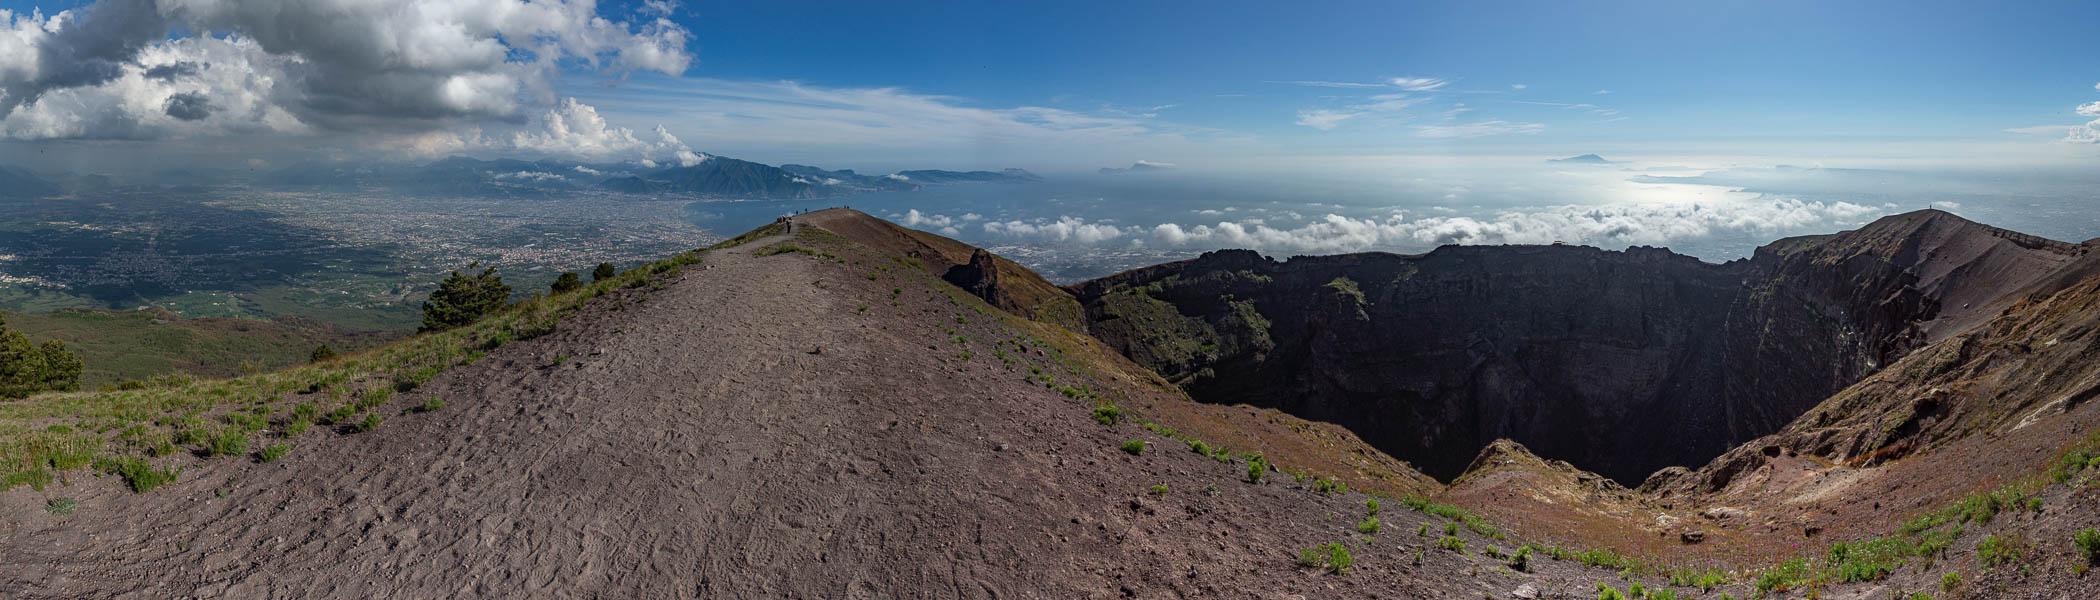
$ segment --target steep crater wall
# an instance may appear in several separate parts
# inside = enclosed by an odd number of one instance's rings
[[[1830,395],[1992,308],[1997,299],[2064,264],[2071,246],[1977,225],[1935,210],[1886,218],[1856,232],[1776,241],[1748,259],[1715,265],[1660,249],[1637,247],[1620,253],[1578,246],[1451,246],[1418,256],[1370,253],[1273,261],[1250,251],[1217,251],[1192,260],[1135,270],[1068,288],[1084,305],[1088,331],[1207,402],[1252,404],[1347,426],[1369,442],[1443,480],[1455,477],[1492,439],[1512,438],[1536,451],[1634,486],[1663,466],[1702,464],[1737,444],[1776,431]]]

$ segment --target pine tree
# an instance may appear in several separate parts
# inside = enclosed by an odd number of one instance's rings
[[[4,319],[0,319],[0,397],[9,398],[25,397],[36,392],[49,390],[68,391],[77,390],[83,366],[79,357],[66,349],[63,343],[56,340],[47,341],[42,344],[33,344],[24,333],[6,328]]]
[[[419,332],[440,331],[473,323],[483,316],[503,308],[507,303],[512,290],[504,283],[491,266],[473,277],[454,271],[444,280],[423,305],[423,321]],[[479,266],[478,261],[469,265],[469,272]]]
[[[552,283],[551,288],[554,293],[565,293],[579,288],[583,285],[577,273],[573,272],[564,272]]]
[[[592,270],[593,281],[601,281],[613,277],[617,272],[615,267],[610,263],[601,263]]]
[[[317,363],[333,359],[338,356],[337,352],[331,347],[325,344],[321,344],[310,353],[310,363]]]

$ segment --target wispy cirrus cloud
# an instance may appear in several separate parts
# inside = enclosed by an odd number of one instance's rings
[[[1407,93],[1379,94],[1357,98],[1353,103],[1337,108],[1320,108],[1299,110],[1294,124],[1324,131],[1335,130],[1347,122],[1395,124],[1413,120],[1408,109],[1427,103],[1446,93],[1483,93],[1504,94],[1527,88],[1526,84],[1510,84],[1511,90],[1455,90],[1450,88],[1454,80],[1438,77],[1397,77],[1380,84],[1325,82],[1290,82],[1296,84],[1320,87],[1371,88],[1387,87],[1400,89]],[[1546,127],[1538,123],[1518,123],[1501,120],[1484,120],[1470,123],[1428,125],[1414,125],[1417,136],[1428,138],[1468,138],[1507,134],[1536,134]],[[1462,103],[1456,103],[1440,112],[1442,120],[1450,121],[1477,110]],[[1592,105],[1580,105],[1611,115],[1617,112]],[[1534,104],[1574,107],[1579,105],[1570,104],[1527,102]]]
[[[1400,113],[1411,107],[1426,102],[1429,98],[1402,94],[1380,94],[1371,96],[1362,102],[1350,105],[1343,109],[1309,109],[1299,111],[1296,124],[1325,131],[1334,129],[1343,122],[1361,117],[1370,117]]]
[[[1387,84],[1379,83],[1347,82],[1319,81],[1284,81],[1275,83],[1284,83],[1301,86],[1310,87],[1339,88],[1348,88],[1352,89],[1361,88],[1374,88],[1387,87]]]
[[[618,92],[579,94],[608,114],[670,123],[680,137],[708,147],[774,156],[773,160],[865,160],[869,157],[916,153],[920,164],[967,160],[975,164],[1010,160],[1009,156],[1072,156],[1070,167],[1102,160],[1097,150],[1105,146],[1139,155],[1179,155],[1196,146],[1248,141],[1242,134],[1165,122],[1155,118],[1172,105],[1147,106],[1140,111],[1112,108],[1084,111],[1042,106],[982,106],[968,98],[916,92],[898,87],[831,87],[791,81],[747,81],[706,78],[629,80]],[[824,154],[809,154],[816,147]]]
[[[1469,123],[1440,125],[1414,125],[1418,136],[1426,138],[1473,138],[1508,134],[1527,135],[1540,133],[1545,129],[1545,125],[1537,123],[1516,123],[1500,120],[1492,120]]]
[[[1341,111],[1324,109],[1299,110],[1295,124],[1325,131],[1334,129],[1345,121],[1361,116],[1362,112]]]
[[[1447,86],[1452,82],[1441,78],[1424,78],[1404,77],[1402,78],[1395,78],[1391,80],[1392,85],[1408,91],[1425,92],[1437,90]]]

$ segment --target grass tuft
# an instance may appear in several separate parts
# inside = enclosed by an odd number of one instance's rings
[[[161,469],[154,468],[147,459],[140,457],[104,458],[96,459],[95,468],[121,477],[137,493],[144,493],[166,484],[176,482],[182,469],[176,467]]]
[[[261,462],[265,463],[272,462],[281,458],[287,454],[292,447],[289,443],[280,442],[265,447],[261,452],[259,458]]]

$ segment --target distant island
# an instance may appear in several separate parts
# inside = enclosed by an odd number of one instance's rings
[[[1105,167],[1098,170],[1099,174],[1116,174],[1159,171],[1172,169],[1175,165],[1168,163],[1162,163],[1140,160],[1125,168]]]
[[[1558,159],[1552,159],[1547,162],[1560,163],[1601,164],[1617,164],[1613,161],[1607,160],[1596,154],[1586,154],[1582,155]]]

